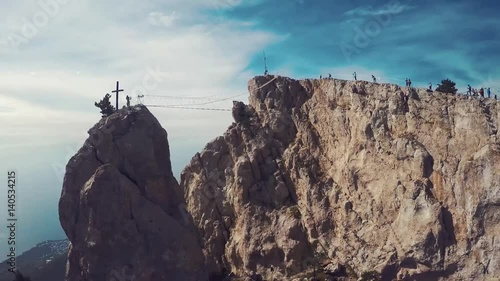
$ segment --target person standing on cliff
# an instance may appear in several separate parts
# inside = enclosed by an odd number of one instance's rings
[[[127,103],[127,108],[131,107],[130,106],[130,101],[131,97],[127,95],[126,97]]]
[[[353,76],[355,81],[357,81],[357,73],[355,72],[354,71]]]
[[[376,77],[373,75],[372,74],[373,83],[376,83]]]
[[[480,88],[479,92],[480,96],[484,98],[484,88]]]
[[[472,89],[470,85],[469,83],[467,89],[468,89],[467,94],[472,96]]]
[[[487,95],[489,99],[491,96],[491,92],[490,88],[487,88]]]
[[[408,87],[409,85],[408,78],[406,78],[405,81],[405,86]]]

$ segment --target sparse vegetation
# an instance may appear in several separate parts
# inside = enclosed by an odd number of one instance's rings
[[[110,100],[111,96],[108,92],[103,98],[103,99],[98,102],[100,103],[95,102],[95,106],[101,109],[101,111],[102,117],[106,117],[110,115],[115,112],[115,109],[113,105],[111,105]]]
[[[361,277],[360,281],[381,281],[379,273],[375,271],[366,271],[361,274]]]
[[[441,84],[438,84],[438,86],[435,90],[443,93],[447,93],[456,94],[457,92],[456,86],[455,82],[454,82],[449,79],[444,79],[446,80],[442,80]]]
[[[289,207],[289,209],[288,209],[290,213],[294,218],[299,219],[301,218],[301,214],[299,209],[297,205],[292,205],[294,206]]]

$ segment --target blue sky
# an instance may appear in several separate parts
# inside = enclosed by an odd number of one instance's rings
[[[240,99],[246,101],[247,81],[252,77],[263,73],[262,51],[266,52],[270,72],[297,78],[308,78],[331,73],[335,78],[351,79],[354,70],[360,79],[369,80],[373,73],[379,81],[403,84],[406,77],[411,78],[414,85],[424,87],[430,82],[435,85],[445,78],[453,79],[463,92],[468,83],[475,87],[491,87],[494,93],[500,92],[500,15],[500,4],[494,1],[417,1],[413,0],[361,1],[167,0],[108,0],[19,0],[0,2],[0,97],[2,101],[0,105],[0,168],[4,171],[13,167],[20,173],[21,234],[21,251],[43,240],[60,238],[64,235],[58,226],[56,205],[61,191],[63,167],[85,139],[89,128],[98,121],[100,114],[93,104],[113,89],[118,79],[125,90],[119,101],[124,105],[127,93],[134,98],[141,93],[146,95],[145,103],[158,103],[151,95],[210,97],[223,98],[241,94]],[[193,155],[209,141],[222,134],[232,121],[230,112],[151,108],[168,133],[174,172],[177,176]],[[6,251],[4,228],[0,228],[0,258]],[[230,99],[209,106],[229,109],[232,103]],[[187,101],[178,98],[161,101],[177,104]],[[5,209],[0,207],[0,219],[5,217]]]
[[[277,34],[288,35],[287,39],[266,48],[270,63],[270,67],[276,69],[285,68],[287,73],[295,77],[303,77],[316,76],[330,72],[336,77],[350,78],[353,70],[368,80],[372,73],[377,73],[380,81],[404,84],[405,78],[410,77],[416,85],[424,87],[430,82],[437,85],[442,79],[449,78],[456,82],[463,90],[468,83],[475,87],[486,86],[499,88],[498,80],[500,73],[499,53],[500,45],[500,17],[498,13],[500,4],[493,1],[422,1],[400,0],[396,1],[275,1],[264,2],[251,8],[237,8],[227,14],[233,17],[259,23],[258,27]],[[251,66],[258,67],[260,60],[259,53]],[[357,42],[362,44],[356,45],[355,38],[368,38]]]

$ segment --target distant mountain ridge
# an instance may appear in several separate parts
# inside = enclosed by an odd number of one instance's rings
[[[66,240],[50,240],[39,243],[34,247],[18,256],[17,259],[17,268],[24,275],[30,277],[34,281],[64,281],[65,268],[69,244],[69,240],[65,239]],[[0,281],[12,281],[14,276],[11,272],[8,271],[9,267],[5,260],[0,265]]]

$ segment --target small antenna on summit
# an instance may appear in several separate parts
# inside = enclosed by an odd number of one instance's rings
[[[264,75],[266,76],[268,75],[267,60],[265,53],[266,52],[263,52],[264,56],[265,70],[265,71]]]

